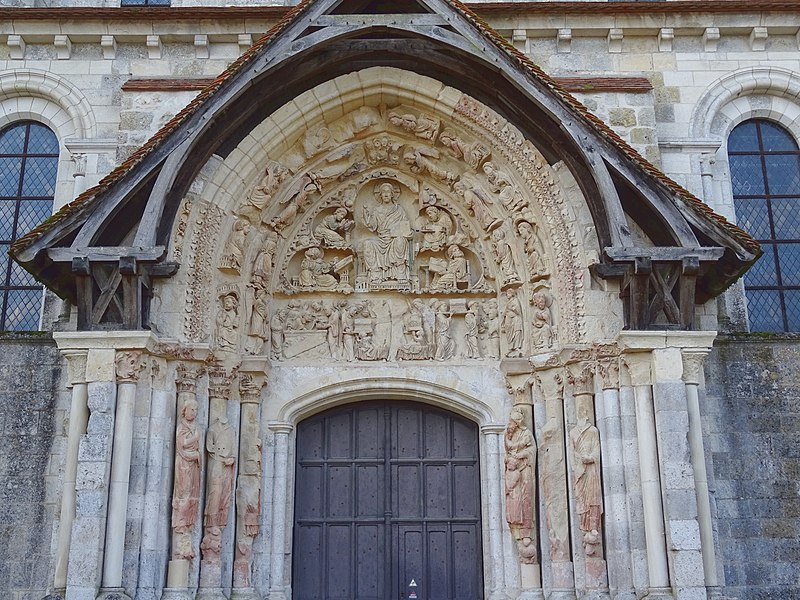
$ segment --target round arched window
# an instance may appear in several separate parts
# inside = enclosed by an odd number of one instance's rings
[[[7,253],[11,243],[22,236],[51,215],[58,162],[59,145],[55,134],[47,127],[38,122],[24,121],[9,125],[0,131],[0,262],[0,330],[38,330],[41,308],[42,288],[33,277],[11,260]]]
[[[728,148],[735,209],[738,224],[761,242],[764,254],[744,277],[751,331],[800,331],[800,149],[790,133],[775,123],[761,119],[746,121],[737,126],[729,135]]]

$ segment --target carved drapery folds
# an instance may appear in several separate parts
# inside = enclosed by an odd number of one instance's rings
[[[274,360],[340,360],[345,361],[491,359],[548,351],[563,341],[580,341],[583,329],[582,280],[574,234],[567,225],[554,229],[542,223],[561,223],[566,215],[560,189],[546,161],[509,124],[474,101],[463,100],[449,117],[436,116],[411,106],[362,106],[334,121],[308,130],[295,142],[270,158],[242,200],[222,210],[201,200],[186,206],[189,215],[181,228],[188,273],[186,332],[191,341],[211,341],[216,352],[269,356]],[[574,301],[563,308],[553,301],[555,288]],[[431,316],[432,327],[417,325]],[[418,298],[425,308],[408,306]]]
[[[520,561],[525,564],[533,564],[538,562],[536,507],[536,481],[535,476],[537,451],[536,442],[532,432],[526,424],[525,415],[521,406],[513,406],[504,436],[505,458],[505,476],[506,518],[516,544]]]

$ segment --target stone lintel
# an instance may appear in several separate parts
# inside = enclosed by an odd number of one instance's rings
[[[670,347],[687,348],[709,348],[713,345],[713,341],[718,333],[714,331],[675,331],[661,330],[659,331],[621,331],[617,339],[618,344],[626,353]]]
[[[60,351],[71,350],[108,349],[120,349],[143,350],[150,353],[154,351],[159,341],[155,334],[150,331],[121,331],[89,331],[53,332],[53,337]]]

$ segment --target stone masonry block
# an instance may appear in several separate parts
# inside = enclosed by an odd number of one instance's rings
[[[670,520],[667,524],[668,526],[667,533],[671,550],[700,550],[700,537],[699,526],[696,520]]]

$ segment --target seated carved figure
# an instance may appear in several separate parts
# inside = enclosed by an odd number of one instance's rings
[[[372,207],[364,206],[362,210],[363,222],[367,229],[376,233],[378,237],[365,240],[362,247],[362,259],[370,281],[379,283],[388,280],[409,281],[409,241],[412,231],[409,219],[402,207],[396,204],[401,192],[398,185],[387,182],[377,184],[373,192],[378,205]]]
[[[305,253],[304,258],[301,264],[299,280],[301,286],[305,288],[330,289],[336,288],[338,281],[330,272],[332,269],[332,264],[323,260],[324,255],[321,249],[316,247],[311,247]]]
[[[345,246],[347,242],[345,237],[346,233],[351,230],[355,222],[346,218],[348,213],[347,209],[340,207],[334,213],[323,218],[314,230],[314,236],[322,243],[328,246],[337,247]]]

